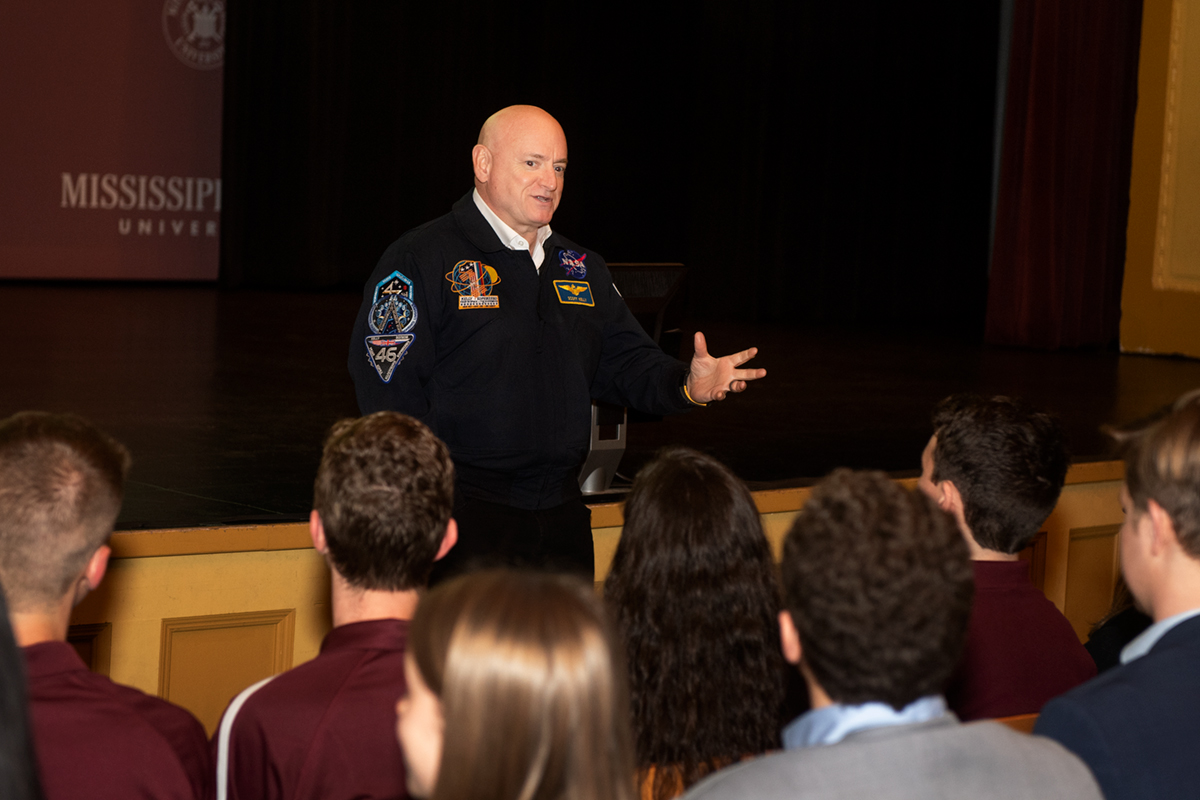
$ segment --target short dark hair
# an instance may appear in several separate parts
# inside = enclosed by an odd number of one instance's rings
[[[94,552],[109,539],[122,502],[124,483],[131,461],[127,448],[77,415],[40,412],[20,412],[0,423],[0,581],[6,589],[10,608],[17,611],[40,610],[55,605],[62,598]]]
[[[976,542],[983,548],[1009,554],[1017,553],[1037,535],[1039,528],[1053,510],[1062,491],[1070,461],[1061,426],[1055,417],[1034,409],[1022,401],[999,396],[986,399],[975,395],[961,394],[946,398],[936,406],[933,416],[936,442],[933,453],[934,482],[949,480],[962,496],[965,520]]]
[[[799,632],[804,662],[830,698],[840,703],[884,702],[898,710],[922,696],[941,693],[959,660],[966,633],[974,587],[968,549],[952,518],[918,490],[905,490],[879,472],[855,472],[840,468],[819,484],[795,520],[784,542],[782,569],[785,604]]]
[[[423,423],[397,412],[382,411],[357,419],[342,420],[334,425],[327,436],[314,488],[314,505],[321,517],[332,565],[352,586],[368,589],[396,591],[425,587],[452,512],[454,472],[448,449]]]
[[[754,501],[744,484],[715,459],[684,447],[666,449],[638,473],[624,510],[624,527],[605,586],[605,598],[628,657],[637,759],[641,770],[656,764],[656,797],[670,766],[678,768],[682,784],[665,788],[686,788],[708,772],[751,754],[777,748],[784,673],[777,624],[780,601],[772,556]]]
[[[1190,557],[1200,559],[1200,389],[1183,395],[1168,413],[1132,430],[1110,431],[1123,447],[1126,487],[1137,513],[1145,514],[1152,499],[1167,512],[1175,528],[1180,545]]]

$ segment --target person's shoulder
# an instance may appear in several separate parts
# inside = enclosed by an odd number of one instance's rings
[[[146,693],[136,688],[113,682],[101,676],[96,676],[110,685],[108,690],[113,698],[132,713],[137,715],[157,731],[176,742],[197,740],[207,742],[207,736],[202,725],[191,712],[164,699]]]
[[[569,251],[567,257],[576,257],[581,255],[586,257],[586,265],[589,267],[597,265],[608,269],[604,258],[596,251],[583,246],[562,235],[558,231],[554,231],[547,241],[545,246],[548,254],[553,250]]]
[[[686,797],[713,800],[745,797],[809,799],[854,796],[881,798],[922,798],[938,794],[984,798],[1054,798],[1064,800],[1100,800],[1099,790],[1084,763],[1053,741],[1017,733],[995,723],[975,723],[968,725],[913,725],[876,733],[874,737],[854,738],[832,745],[798,749],[739,764],[714,774],[694,787]]]

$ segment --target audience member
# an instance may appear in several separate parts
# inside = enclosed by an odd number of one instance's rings
[[[1127,644],[1143,632],[1152,622],[1149,616],[1137,608],[1123,576],[1119,576],[1114,590],[1113,603],[1108,613],[1092,627],[1085,647],[1095,663],[1099,674],[1119,665],[1121,652]]]
[[[41,800],[42,794],[31,737],[31,727],[29,723],[25,673],[22,655],[16,644],[9,622],[4,593],[0,590],[0,797],[9,800]]]
[[[970,549],[975,583],[975,599],[963,659],[945,692],[950,707],[963,721],[1039,712],[1046,701],[1096,675],[1095,665],[1065,617],[1030,581],[1028,562],[1020,560],[1017,554],[1033,540],[1058,501],[1069,464],[1061,428],[1055,419],[1009,398],[955,395],[939,403],[933,417],[935,431],[923,453],[920,488],[954,518]]]
[[[639,472],[625,507],[621,538],[605,586],[605,597],[628,660],[636,757],[643,797],[659,799],[674,797],[709,772],[747,756],[778,748],[783,678],[776,617],[780,606],[771,552],[750,492],[729,470],[710,457],[685,448],[667,449]]]
[[[43,791],[48,799],[206,798],[212,790],[211,763],[204,729],[191,714],[165,701],[91,673],[66,640],[71,609],[102,582],[111,549],[106,545],[118,515],[130,459],[124,447],[77,416],[24,412],[0,422],[0,581],[8,594],[9,614],[16,640],[24,648],[32,725]]]
[[[482,571],[441,584],[424,596],[413,621],[405,667],[409,694],[397,704],[397,730],[407,764],[409,791],[416,796],[459,800],[509,798],[528,800],[633,800],[633,767],[628,718],[628,698],[621,656],[613,653],[604,613],[590,586],[566,576]]]
[[[1124,434],[1126,476],[1121,495],[1126,517],[1119,535],[1123,574],[1137,605],[1153,618],[1153,624],[1121,651],[1121,665],[1046,705],[1035,730],[1060,741],[1089,764],[1109,800],[1195,797],[1200,790],[1200,762],[1195,755],[1200,736],[1200,562],[1200,391],[1182,397],[1172,413],[1144,428]]]
[[[229,705],[215,738],[218,790],[223,797],[259,800],[315,798],[395,798],[404,795],[405,777],[394,726],[393,705],[404,692],[404,656],[411,618],[434,563],[454,545],[457,530],[452,517],[454,473],[447,448],[421,422],[394,412],[382,412],[335,424],[327,437],[315,484],[310,526],[313,543],[330,568],[333,626],[315,659],[246,690]]]
[[[904,490],[881,474],[838,470],[818,485],[785,539],[782,567],[785,610],[778,615],[786,660],[797,665],[808,685],[813,709],[784,730],[785,752],[730,767],[698,783],[687,798],[885,798],[963,797],[984,800],[991,798],[1099,798],[1096,785],[1082,763],[1054,743],[1019,733],[992,721],[960,725],[939,693],[958,661],[970,616],[972,578],[967,547],[951,519],[920,492]]]

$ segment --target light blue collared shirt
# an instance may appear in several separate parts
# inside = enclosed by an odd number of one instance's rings
[[[535,242],[532,250],[528,241],[503,221],[487,204],[476,189],[473,192],[473,199],[476,206],[497,235],[503,245],[510,250],[530,252],[535,267],[540,273],[540,267],[544,260],[544,244],[547,238],[551,235],[552,231],[548,224],[538,228]]]
[[[836,704],[809,711],[790,723],[783,731],[783,744],[786,749],[790,749],[837,743],[849,735],[862,730],[922,722],[939,718],[948,713],[944,698],[938,694],[920,698],[898,711],[883,702],[870,702],[858,705]]]
[[[1151,650],[1163,636],[1176,626],[1190,618],[1200,615],[1200,607],[1170,617],[1153,624],[1130,642],[1122,649],[1120,660],[1123,665],[1143,656]]]

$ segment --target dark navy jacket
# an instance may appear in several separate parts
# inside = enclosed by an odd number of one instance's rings
[[[1090,766],[1107,800],[1190,798],[1200,796],[1200,617],[1193,617],[1170,629],[1143,657],[1108,671],[1045,705],[1033,733],[1056,739]]]
[[[682,411],[690,407],[680,391],[688,367],[665,354],[644,332],[614,288],[603,258],[554,233],[544,242],[545,257],[539,275],[528,252],[505,248],[467,194],[454,205],[451,213],[406,233],[386,250],[368,282],[350,343],[349,364],[362,414],[393,409],[422,420],[450,447],[457,471],[457,490],[467,496],[527,509],[550,508],[579,495],[578,473],[589,444],[591,398],[659,414]]]

